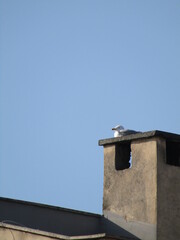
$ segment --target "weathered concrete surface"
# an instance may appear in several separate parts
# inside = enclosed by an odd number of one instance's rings
[[[177,164],[180,159],[180,149],[178,144],[180,141],[179,135],[155,131],[142,135],[138,141],[138,136],[127,136],[128,139],[122,138],[110,140],[111,139],[103,140],[100,142],[104,147],[104,198],[103,205],[104,217],[124,229],[143,240],[173,240],[180,239],[180,166],[169,165],[175,163]],[[116,149],[117,151],[116,144],[130,144],[132,155],[132,168],[117,171],[115,167],[115,158],[117,158]],[[167,151],[168,153],[168,157],[173,159],[168,159],[168,165],[167,162]],[[171,147],[171,151],[167,150],[169,145]],[[120,153],[118,157],[122,156]]]
[[[125,220],[126,224],[123,225],[123,229],[124,228],[136,236],[142,239],[147,240],[151,240],[156,239],[156,221],[157,223],[156,214],[157,190],[156,180],[157,182],[157,143],[155,139],[154,140],[146,139],[148,140],[135,141],[131,143],[132,161],[132,168],[117,171],[115,168],[115,145],[108,145],[104,146],[104,188],[103,205],[103,209],[107,214],[107,211],[117,214]],[[144,232],[142,227],[143,223],[150,224],[150,229],[151,234]],[[141,222],[142,224],[135,226],[132,229],[132,223]]]
[[[142,142],[138,142],[132,143],[131,147],[132,155],[132,168],[127,169],[118,171],[115,170],[115,165],[114,161],[115,157],[115,146],[106,146],[104,149],[104,193],[103,210],[110,210],[121,215],[127,220],[135,220],[148,223],[155,224],[156,222],[155,206],[156,206],[156,164],[156,141],[144,141]]]
[[[160,240],[168,239],[169,240],[173,240],[180,239],[180,166],[174,166],[166,164],[166,143],[165,139],[158,139],[158,147],[157,152],[158,156],[157,179],[157,197],[158,195],[157,202],[157,239]]]
[[[137,239],[141,239],[140,238],[134,236],[142,236],[141,240],[142,240],[144,235],[148,239],[155,239],[156,237],[156,225],[152,224],[144,223],[137,221],[129,221],[127,225],[127,220],[117,214],[113,213],[109,211],[104,211],[104,218],[107,219],[108,223],[106,227],[106,230],[109,236],[113,235],[118,236],[123,234],[123,236],[125,236],[129,239],[130,237],[137,240]],[[119,233],[119,231],[117,227],[115,229],[114,227],[108,231],[112,224],[112,223],[120,228],[120,225],[123,230],[124,230],[124,234],[121,229],[121,234],[117,234]],[[129,230],[134,233],[131,235],[130,236]],[[111,221],[111,225],[110,223]]]

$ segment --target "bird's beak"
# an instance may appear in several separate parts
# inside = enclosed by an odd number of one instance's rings
[[[112,128],[112,130],[117,130],[114,128]]]

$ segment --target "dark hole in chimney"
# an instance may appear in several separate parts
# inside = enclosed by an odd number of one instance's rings
[[[129,161],[132,161],[131,156],[131,151],[130,144],[126,144],[122,143],[124,144],[116,144],[115,149],[115,169],[118,170],[122,170],[130,168],[132,164],[133,163]]]
[[[167,164],[176,166],[180,166],[180,143],[178,142],[176,142],[166,141],[166,162]]]

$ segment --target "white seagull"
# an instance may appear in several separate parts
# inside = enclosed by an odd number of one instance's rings
[[[131,134],[140,133],[138,132],[133,130],[125,129],[124,128],[122,125],[118,125],[115,127],[111,129],[114,131],[114,137],[119,137]]]

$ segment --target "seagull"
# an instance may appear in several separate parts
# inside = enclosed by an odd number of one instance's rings
[[[118,125],[115,127],[111,129],[114,131],[114,137],[119,137],[132,134],[139,133],[139,132],[133,130],[125,129],[124,128],[122,125]]]

